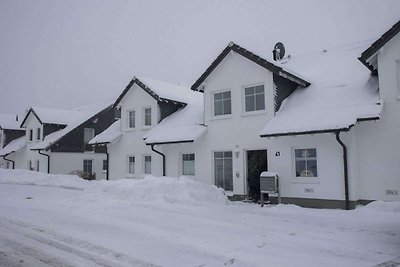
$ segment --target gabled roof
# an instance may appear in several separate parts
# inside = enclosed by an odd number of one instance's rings
[[[30,114],[33,114],[38,120],[41,124],[47,124],[66,125],[72,121],[73,121],[80,117],[80,112],[77,110],[72,109],[70,110],[52,108],[44,107],[31,107],[26,114],[21,124],[21,127],[24,127],[25,123],[28,118]]]
[[[323,133],[338,131],[347,131],[359,121],[379,119],[383,108],[383,103],[379,98],[378,86],[379,86],[377,77],[371,75],[369,71],[358,62],[357,57],[365,47],[366,42],[353,43],[302,55],[294,56],[287,60],[280,63],[295,71],[300,71],[311,79],[312,83],[309,87],[295,90],[289,97],[284,100],[279,110],[275,115],[264,127],[260,133],[261,137],[269,137],[291,135]]]
[[[122,136],[121,127],[120,129],[121,125],[120,119],[114,122],[114,123],[101,133],[95,136],[93,139],[89,141],[89,144],[93,145],[98,144],[106,144],[111,143],[115,141],[120,137]]]
[[[26,143],[25,136],[23,136],[13,140],[3,148],[1,149],[0,150],[0,156],[6,156],[10,154],[18,151],[22,149],[26,146]]]
[[[88,121],[92,120],[101,112],[111,109],[111,101],[106,101],[97,103],[90,105],[71,110],[79,115],[69,122],[66,127],[50,134],[45,137],[44,140],[34,145],[29,149],[34,150],[45,150],[49,149],[53,146],[62,138],[75,129]]]
[[[0,129],[17,130],[25,130],[20,128],[20,124],[19,121],[16,120],[16,115],[1,113],[0,114]]]
[[[368,62],[369,59],[381,48],[395,36],[400,32],[400,21],[399,21],[395,24],[387,31],[377,40],[367,49],[364,51],[358,59],[369,69],[374,72],[374,68]]]
[[[145,77],[139,77],[135,76],[129,83],[121,94],[115,102],[113,106],[115,109],[120,102],[132,87],[135,83],[136,84],[151,96],[158,102],[171,102],[177,105],[182,107],[186,105],[188,96],[191,92],[189,87],[178,85],[168,83]]]
[[[276,74],[295,82],[301,86],[306,87],[310,85],[310,83],[304,79],[290,72],[275,64],[274,64],[259,56],[232,42],[231,41],[228,45],[221,53],[212,63],[200,77],[191,87],[192,90],[197,91],[203,91],[198,89],[199,87],[205,80],[231,51],[233,51],[252,61],[257,64]]]

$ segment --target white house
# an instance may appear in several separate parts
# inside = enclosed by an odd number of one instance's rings
[[[12,156],[16,168],[33,170],[57,174],[64,174],[76,171],[82,171],[90,174],[92,178],[101,179],[106,178],[107,174],[106,150],[99,148],[94,149],[88,142],[97,134],[101,132],[109,126],[114,120],[114,114],[109,101],[103,103],[99,103],[69,110],[40,107],[33,107],[29,109],[21,124],[24,129],[25,136],[17,139],[7,145],[0,151],[0,155]]]
[[[0,155],[0,168],[13,168],[14,162],[13,150],[17,149],[21,146],[16,145],[18,142],[21,143],[18,139],[22,139],[25,133],[24,129],[20,128],[20,123],[18,120],[18,116],[13,115],[9,114],[0,113],[0,150],[5,147],[9,145],[9,151],[4,151]]]

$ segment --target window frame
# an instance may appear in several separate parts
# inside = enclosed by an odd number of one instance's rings
[[[142,127],[145,129],[151,128],[152,126],[152,113],[153,115],[152,107],[150,106],[146,106],[148,107],[143,107],[142,118]],[[146,110],[150,109],[148,110],[150,110],[150,123],[148,126],[146,123]]]
[[[189,152],[185,153],[180,153],[180,174],[183,176],[195,176],[196,174],[196,154],[193,152]],[[194,159],[189,161],[193,161],[193,173],[187,174],[185,174],[184,169],[184,158],[183,160],[184,155],[193,155],[194,157]]]
[[[28,139],[28,142],[33,142],[33,129],[29,129],[27,130],[28,132],[28,137],[27,135]]]
[[[126,158],[126,177],[130,177],[131,178],[135,176],[136,174],[136,156],[134,155],[127,155]],[[133,158],[133,173],[130,173],[130,158]]]
[[[260,83],[256,83],[252,84],[244,85],[241,87],[242,109],[242,115],[246,116],[253,115],[263,114],[267,112],[267,103],[266,94],[265,83],[261,82]],[[247,88],[254,88],[258,86],[263,86],[264,92],[263,90],[264,98],[264,109],[257,110],[257,109],[250,111],[246,111],[246,94],[245,92]],[[256,102],[254,102],[254,108],[256,108]],[[257,95],[254,91],[254,95],[253,96],[255,97]],[[254,101],[256,101],[256,98],[254,98]]]
[[[91,175],[93,175],[94,174],[93,169],[94,163],[93,165],[94,160],[92,159],[83,159],[82,163],[83,165],[83,172],[88,173]],[[88,165],[84,163],[86,162],[90,162],[91,170],[91,172],[87,172],[85,169],[85,166]]]
[[[292,147],[292,171],[293,172],[292,177],[292,182],[295,183],[308,183],[312,184],[315,183],[319,183],[321,175],[319,167],[318,168],[319,162],[318,156],[319,154],[319,150],[317,146],[300,146],[296,147]],[[296,173],[296,150],[303,150],[306,149],[315,149],[315,156],[317,172],[317,176],[297,176]]]
[[[40,141],[41,139],[41,128],[40,127],[36,129],[36,141]]]
[[[128,131],[133,130],[137,129],[136,128],[137,121],[136,118],[137,117],[136,110],[134,109],[129,109],[126,111],[127,117],[126,123],[127,122],[126,128]],[[132,112],[134,112],[134,117],[133,121],[134,127],[131,127],[130,124],[130,117],[131,119],[130,114]]]
[[[142,158],[143,162],[142,167],[143,174],[147,175],[151,175],[152,173],[152,156],[149,154],[145,154],[145,156],[144,154]],[[148,172],[150,173],[146,172],[146,157],[150,157],[150,172]]]
[[[215,158],[215,153],[223,153],[223,154],[227,152],[229,153],[230,151],[231,155],[231,158],[232,176],[232,191],[228,190],[227,191],[224,187],[220,187],[218,188],[222,188],[225,192],[229,194],[231,193],[233,194],[235,188],[234,183],[234,165],[233,167],[234,152],[231,150],[220,150],[216,151],[212,151],[212,170],[213,174],[214,185],[218,187],[218,185],[216,183],[216,171],[215,167],[216,167],[215,161],[216,157]],[[225,157],[221,158],[224,159],[225,159]]]
[[[103,173],[107,173],[108,167],[108,163],[107,159],[103,159],[102,164],[102,171]]]
[[[35,171],[39,172],[40,170],[40,161],[38,160],[36,160],[35,169]]]
[[[210,93],[211,95],[211,118],[214,119],[218,119],[231,118],[233,114],[232,104],[233,98],[233,93],[231,89],[224,89],[222,90],[214,91]],[[229,92],[230,94],[230,113],[229,113],[218,115],[215,114],[215,95],[220,94],[227,93],[225,92]],[[223,104],[224,100],[228,100],[223,98],[221,100],[217,100],[217,101],[221,101],[222,105],[222,113],[224,110],[224,106]]]
[[[95,135],[95,130],[94,128],[86,127],[85,127],[83,131],[84,132],[83,135],[84,151],[86,153],[94,153],[95,151],[95,150],[94,146],[90,145],[89,146],[89,141],[93,139]],[[86,143],[85,139],[85,136],[86,130],[90,130],[88,129],[92,130],[93,135]],[[90,150],[87,150],[87,147],[90,147]]]

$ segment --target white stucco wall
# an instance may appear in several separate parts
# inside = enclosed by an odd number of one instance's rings
[[[361,123],[355,127],[357,134],[358,160],[359,164],[360,196],[361,199],[382,200],[400,200],[400,35],[398,34],[384,46],[378,54],[378,67],[379,77],[380,97],[384,102],[384,106],[383,113],[380,120],[376,122],[365,122]],[[386,190],[397,190],[398,195],[387,194]]]
[[[144,108],[151,107],[152,111],[152,128],[156,125],[158,121],[159,113],[157,101],[146,92],[135,84],[132,87],[120,102],[121,108],[121,125],[122,137],[115,143],[108,145],[108,149],[110,157],[110,179],[131,178],[141,178],[145,176],[144,171],[144,155],[150,155],[152,158],[152,174],[158,176],[162,176],[162,160],[161,156],[152,151],[150,147],[145,144],[143,137],[150,128],[148,127],[144,127],[143,116]],[[127,126],[128,125],[127,112],[133,109],[135,110],[135,129],[128,129]],[[128,175],[128,156],[135,156],[135,176]]]
[[[273,85],[273,76],[271,72],[238,54],[231,52],[218,66],[209,76],[205,81],[205,88],[204,92],[205,104],[205,123],[209,129],[202,139],[195,143],[191,144],[165,145],[164,150],[167,156],[167,175],[176,176],[181,175],[181,153],[196,153],[196,159],[195,163],[196,173],[194,179],[210,184],[214,184],[214,171],[213,152],[220,151],[233,151],[233,194],[238,195],[244,195],[247,193],[246,184],[246,150],[266,150],[266,140],[260,137],[260,132],[266,122],[272,118],[274,114]],[[265,89],[265,102],[266,110],[261,112],[247,113],[244,112],[244,87],[263,84]],[[213,93],[227,90],[231,90],[232,108],[232,114],[228,116],[224,116],[220,118],[213,116]]]

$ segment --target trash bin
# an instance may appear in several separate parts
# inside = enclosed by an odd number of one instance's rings
[[[264,194],[267,194],[267,200],[269,196],[269,194],[273,194],[278,193],[278,203],[280,204],[281,202],[279,186],[279,177],[277,173],[273,172],[262,172],[260,175],[260,187],[261,207],[265,206],[264,205]]]

